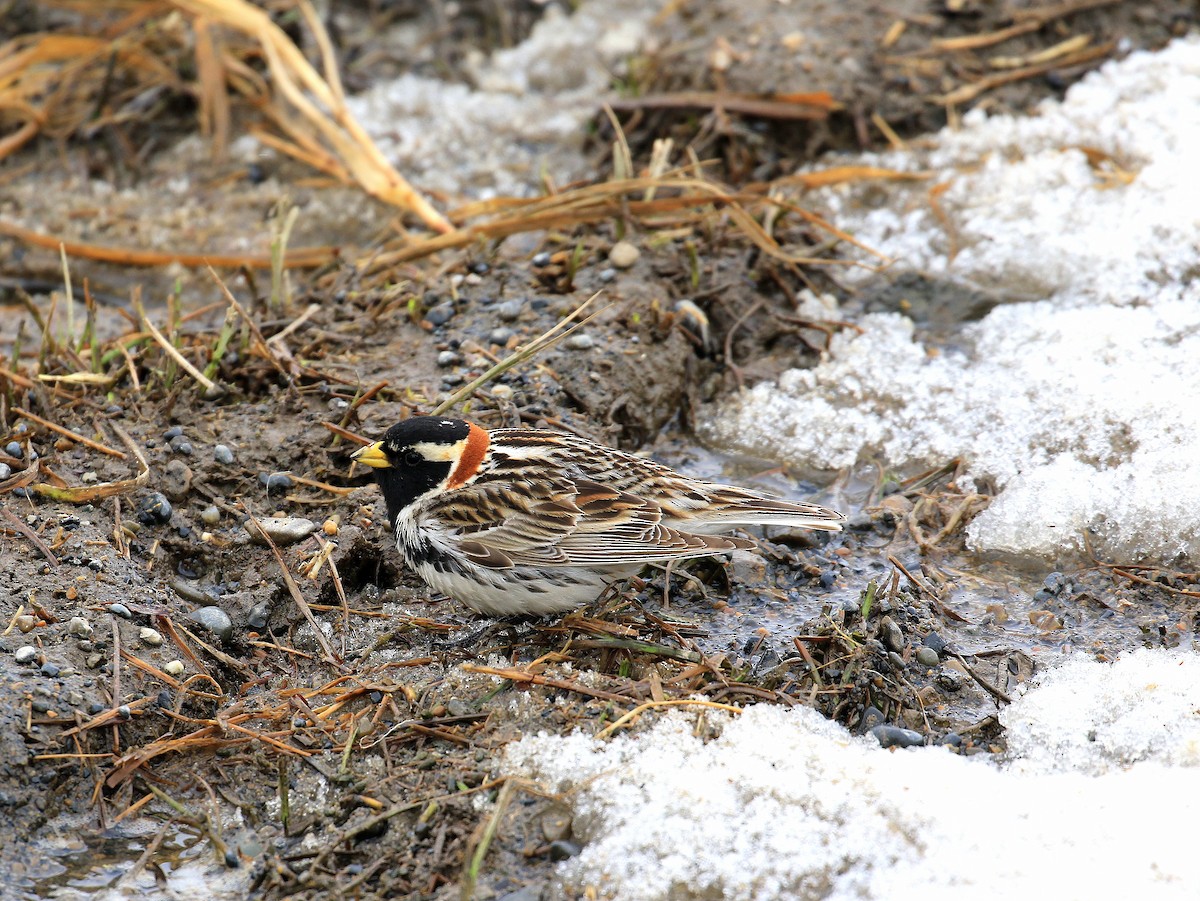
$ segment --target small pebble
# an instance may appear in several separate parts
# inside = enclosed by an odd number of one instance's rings
[[[439,353],[437,359],[437,365],[441,367],[447,367],[455,365],[459,363],[461,359],[460,355],[450,350],[446,350]]]
[[[17,441],[11,441],[5,447],[5,452],[8,456],[20,459],[23,457],[22,446]]]
[[[935,680],[938,686],[947,691],[955,692],[961,690],[963,683],[963,676],[957,671],[944,666],[937,675]]]
[[[292,488],[294,483],[291,477],[287,473],[279,472],[273,473],[259,473],[259,480],[266,488],[268,493],[274,490],[284,491]]]
[[[863,711],[858,728],[858,733],[865,733],[886,722],[885,716],[879,709],[872,705],[868,705]]]
[[[551,254],[548,252],[540,252],[533,257],[531,261],[532,265],[535,267],[541,268],[549,265],[551,261]]]
[[[617,276],[617,271],[613,268],[604,268],[599,273],[600,280],[604,283],[611,283]]]
[[[182,426],[177,425],[168,429],[162,433],[162,438],[168,442],[182,437],[183,431]]]
[[[194,453],[194,448],[192,444],[184,438],[180,437],[171,441],[170,446],[175,452],[185,456],[189,456]]]
[[[444,302],[434,306],[425,313],[423,318],[428,322],[435,326],[441,326],[448,322],[455,314],[455,310],[452,304],[448,302]]]
[[[269,603],[263,602],[252,607],[247,616],[247,624],[256,631],[262,631],[267,628],[271,609]]]
[[[38,649],[32,646],[22,646],[15,651],[14,656],[16,662],[23,665],[34,662],[38,655]]]
[[[86,667],[90,669],[96,669],[102,664],[104,657],[98,653],[93,653],[88,655],[85,662]]]
[[[234,454],[230,448],[222,444],[219,444],[214,447],[214,459],[219,463],[227,465],[234,463]]]
[[[498,399],[505,400],[511,399],[514,393],[513,389],[510,386],[501,384],[496,384],[491,389],[492,396]]]
[[[35,616],[28,614],[23,614],[14,618],[14,623],[22,633],[26,633],[30,632],[37,627],[38,620]]]
[[[564,346],[573,350],[586,350],[595,347],[595,340],[589,334],[574,334],[564,340]]]
[[[465,381],[464,376],[460,373],[449,373],[443,376],[442,381],[444,385],[451,387],[461,384]]]
[[[287,545],[300,541],[318,529],[317,523],[304,518],[284,517],[280,518],[270,517],[258,521],[261,526],[261,532],[252,521],[247,521],[243,526],[257,544],[267,544],[263,533],[278,545]]]
[[[608,258],[610,263],[617,269],[627,269],[633,266],[641,254],[638,248],[628,241],[623,240],[617,242],[609,252]]]
[[[916,659],[920,664],[928,667],[937,666],[940,662],[940,658],[937,652],[928,647],[921,647],[916,654]]]
[[[163,638],[161,634],[153,628],[148,627],[144,627],[139,630],[139,639],[145,644],[152,647],[162,646]]]
[[[189,619],[206,629],[224,643],[228,642],[233,634],[233,626],[230,617],[218,606],[207,606],[197,609],[188,615]]]
[[[568,840],[561,840],[550,843],[549,856],[552,861],[562,861],[578,855],[582,849],[578,844]]]
[[[121,617],[128,620],[132,618],[132,612],[125,604],[117,602],[110,605],[108,609],[110,613]]]
[[[936,632],[930,632],[925,637],[923,641],[923,645],[941,655],[946,648],[947,644],[945,640]]]
[[[193,477],[193,473],[188,466],[178,459],[172,459],[167,464],[163,472],[162,487],[164,494],[176,500],[183,500],[190,491]]]
[[[172,505],[165,495],[159,492],[154,492],[143,499],[138,508],[137,519],[145,525],[165,524],[170,520],[173,510]]]
[[[50,678],[54,678],[59,676],[61,672],[61,667],[51,662],[48,661],[43,663],[40,669],[42,675]]]
[[[79,650],[85,653],[89,653],[93,651],[95,647],[95,643],[89,639],[85,638],[79,641],[77,647],[78,645]]]
[[[338,535],[339,525],[336,517],[331,517],[322,524],[322,530],[325,535],[332,537]]]
[[[893,651],[898,652],[902,651],[905,646],[904,634],[900,628],[890,616],[884,616],[880,623],[881,636],[886,646]]]
[[[514,331],[506,327],[499,327],[492,330],[488,336],[488,341],[493,344],[504,347],[514,335]]]
[[[31,702],[31,710],[36,713],[46,713],[52,709],[52,704],[48,701],[44,699],[38,699]]]
[[[520,316],[524,303],[521,299],[514,299],[505,301],[496,306],[496,312],[501,321],[515,321]]]
[[[12,472],[11,466],[6,463],[0,463],[0,482],[10,477]]]
[[[93,628],[86,618],[77,615],[69,620],[68,633],[75,636],[86,639],[92,634]]]
[[[201,521],[210,526],[215,525],[220,521],[220,510],[214,505],[209,505],[200,513]]]
[[[872,729],[871,733],[883,748],[894,747],[912,747],[924,745],[924,738],[921,733],[911,730],[889,725],[879,725]]]
[[[163,665],[163,671],[173,677],[177,677],[183,674],[185,668],[183,663],[178,660],[172,660]]]
[[[130,718],[132,714],[131,708],[127,705],[122,705],[117,708],[117,714],[121,719],[126,720]]]
[[[559,841],[568,839],[571,833],[571,817],[563,811],[550,811],[541,817],[541,826],[543,835],[547,841]]]

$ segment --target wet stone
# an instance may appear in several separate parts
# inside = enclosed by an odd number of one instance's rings
[[[234,454],[230,448],[222,444],[218,444],[214,448],[213,452],[215,461],[222,464],[228,465],[234,463]]]
[[[961,690],[963,683],[963,678],[961,674],[955,670],[945,667],[938,672],[935,680],[938,686],[947,691],[954,692]]]
[[[188,618],[207,630],[219,639],[223,643],[227,643],[233,636],[233,626],[230,617],[220,608],[216,606],[206,606],[190,613]]]
[[[586,350],[595,347],[595,341],[589,334],[574,334],[564,340],[564,346],[573,350]]]
[[[883,748],[896,747],[904,748],[924,745],[924,738],[921,733],[911,730],[889,725],[879,725],[869,731]]]
[[[48,661],[43,663],[40,669],[43,676],[50,678],[54,678],[59,676],[61,672],[61,667],[54,663]]]
[[[170,446],[173,451],[185,456],[189,456],[194,452],[194,448],[192,444],[184,438],[180,437],[171,441]]]
[[[916,659],[921,665],[929,667],[936,666],[940,663],[940,658],[937,652],[928,647],[921,647],[916,654]]]
[[[102,664],[104,657],[98,653],[93,653],[88,655],[84,662],[88,669],[96,669]]]
[[[170,520],[173,510],[172,505],[165,495],[159,492],[154,492],[143,499],[139,505],[137,513],[137,519],[145,525],[164,524]]]
[[[110,613],[121,617],[128,620],[132,618],[132,611],[125,605],[119,602],[111,604],[108,609]]]
[[[7,479],[11,476],[12,470],[8,463],[0,463],[0,481]]]
[[[14,441],[8,443],[5,447],[5,452],[8,456],[20,459],[23,457],[22,447],[18,442]]]
[[[448,367],[458,364],[461,360],[460,355],[450,350],[446,350],[439,353],[437,360],[437,365],[441,367]]]
[[[253,521],[247,521],[244,527],[255,543],[267,544],[265,536],[278,545],[288,545],[298,542],[318,529],[317,523],[307,519],[290,517],[259,519],[257,528]]]
[[[928,648],[940,655],[945,651],[947,644],[945,640],[936,632],[930,632],[923,640],[924,647]]]
[[[558,841],[567,839],[571,833],[571,817],[563,811],[551,811],[541,817],[541,827],[545,839],[550,842]]]
[[[464,381],[464,376],[459,373],[450,373],[442,377],[443,384],[447,386],[452,387],[462,384]]]
[[[1049,574],[1045,579],[1043,585],[1044,589],[1055,595],[1060,594],[1068,588],[1070,584],[1069,578],[1062,573],[1056,571]]]
[[[34,713],[47,713],[52,709],[53,705],[48,701],[44,699],[36,699],[31,702],[31,708]]]
[[[489,342],[496,345],[504,346],[509,342],[515,333],[512,329],[504,327],[500,327],[490,331],[488,338]]]
[[[162,433],[162,438],[168,442],[182,437],[183,433],[182,426],[175,425]]]
[[[291,489],[294,483],[289,474],[280,472],[270,473],[259,473],[259,480],[266,488],[268,492],[275,491],[282,491]]]
[[[424,314],[424,319],[436,327],[446,324],[456,314],[453,305],[447,301],[434,306]]]
[[[14,658],[17,663],[23,665],[31,663],[35,661],[38,655],[38,649],[32,646],[21,646],[14,653]]]
[[[861,734],[869,731],[876,727],[885,723],[885,716],[879,709],[873,706],[868,706],[863,710],[858,729]]]
[[[247,623],[251,629],[261,632],[267,628],[271,610],[269,603],[263,602],[252,607],[247,616]]]
[[[178,459],[172,459],[167,464],[163,472],[162,488],[165,495],[178,501],[186,497],[191,489],[193,474],[188,466]]]
[[[152,647],[157,647],[163,645],[163,636],[156,630],[149,627],[144,627],[139,630],[139,639],[146,645]]]
[[[514,321],[519,318],[524,304],[523,300],[515,299],[502,302],[495,307],[496,313],[500,320],[509,322]]]
[[[903,650],[905,646],[905,642],[902,630],[891,617],[886,616],[881,619],[880,626],[881,636],[885,645],[892,651],[899,652]]]
[[[532,257],[531,263],[534,267],[541,268],[549,265],[551,261],[551,254],[547,252],[541,252]]]
[[[28,633],[37,627],[37,618],[29,614],[23,614],[16,617],[13,621],[17,628],[23,633]]]
[[[578,855],[582,850],[580,846],[574,842],[567,840],[561,840],[550,843],[549,856],[552,861],[563,861]]]

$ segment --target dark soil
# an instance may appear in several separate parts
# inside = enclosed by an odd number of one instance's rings
[[[993,712],[1040,659],[1074,646],[1104,656],[1134,645],[1171,646],[1192,627],[1170,602],[1179,574],[1116,583],[1105,569],[1024,572],[963,555],[960,532],[923,554],[912,537],[913,500],[928,497],[915,521],[932,535],[962,500],[950,470],[928,480],[873,485],[869,473],[821,474],[821,486],[755,461],[728,460],[695,444],[687,430],[699,408],[743,383],[816,358],[822,335],[789,319],[796,293],[813,283],[837,291],[828,277],[773,265],[723,227],[684,241],[648,242],[630,220],[618,226],[642,251],[630,269],[613,268],[606,255],[619,236],[617,223],[474,251],[408,267],[370,284],[350,258],[296,282],[286,305],[269,307],[267,277],[227,279],[268,344],[262,345],[242,318],[214,376],[224,393],[213,399],[144,335],[137,339],[127,287],[142,283],[150,316],[202,368],[225,320],[225,303],[180,322],[161,300],[175,274],[72,264],[96,289],[96,347],[116,352],[97,371],[111,382],[43,380],[91,371],[85,349],[44,337],[20,296],[47,316],[56,255],[6,248],[0,419],[0,605],[7,630],[0,639],[0,867],[11,876],[0,895],[35,899],[65,886],[152,885],[148,872],[126,870],[144,853],[166,884],[198,871],[211,897],[457,898],[491,810],[497,750],[529,730],[598,729],[642,701],[701,693],[728,703],[810,703],[856,731],[884,722],[976,754],[1004,746]],[[486,386],[458,411],[489,427],[529,423],[652,453],[683,469],[840,504],[852,517],[846,532],[830,537],[791,532],[761,538],[761,553],[695,565],[668,585],[658,570],[568,617],[491,624],[430,593],[400,565],[370,476],[349,466],[354,444],[337,429],[373,437],[402,417],[427,410],[602,289],[608,309],[581,334]],[[681,5],[647,59],[646,90],[831,91],[846,107],[830,123],[801,125],[655,112],[626,123],[634,146],[672,130],[703,156],[718,149],[729,179],[767,178],[809,161],[821,150],[882,143],[867,124],[876,112],[903,136],[943,124],[946,109],[927,100],[977,73],[974,56],[927,54],[930,39],[991,31],[1012,23],[994,4],[786,4],[727,2]],[[534,898],[553,881],[554,842],[571,838],[563,800],[528,797],[504,814],[478,879],[478,896]],[[1195,15],[1189,3],[1108,4],[1051,22],[1002,49],[1016,56],[1081,33],[1155,47]],[[321,194],[328,217],[305,217],[313,242],[345,237],[366,247],[387,216],[347,192]],[[493,47],[525,33],[537,4],[518,4],[500,20],[479,13],[451,35]],[[1062,90],[1084,67],[1005,86],[983,102],[1020,111]],[[275,550],[249,540],[249,518],[310,518],[318,531]],[[34,493],[33,485],[85,487],[136,477],[140,452],[149,467],[145,483],[115,495],[72,503]],[[185,314],[220,296],[204,273],[188,273],[179,304]],[[55,155],[45,145],[29,149],[23,178],[55,182]],[[401,20],[425,5],[363,7],[365,23]],[[216,635],[191,618],[206,606],[224,611],[232,628]],[[379,52],[367,28],[342,33],[359,60]],[[235,206],[223,223],[227,239],[261,234],[259,222],[243,227]],[[122,459],[50,430],[27,412],[124,455]],[[709,336],[676,308],[687,297],[707,313]],[[534,252],[575,256],[569,278]],[[909,24],[885,52],[879,43],[897,19]],[[90,147],[65,145],[67,160],[95,160]],[[123,226],[146,228],[160,210],[144,209]],[[934,319],[951,323],[976,314],[959,310]],[[937,652],[936,666],[917,661],[923,648]],[[714,68],[714,46],[734,61]]]

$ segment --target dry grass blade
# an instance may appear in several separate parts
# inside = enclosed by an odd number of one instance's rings
[[[68,256],[127,266],[153,267],[177,264],[189,267],[209,266],[229,268],[271,269],[273,259],[268,255],[188,253],[114,247],[77,241],[69,241],[6,222],[0,221],[0,234],[9,236],[29,245],[57,251],[61,247]],[[292,249],[284,256],[283,265],[288,268],[314,268],[325,265],[337,258],[339,249],[329,246]]]
[[[114,422],[110,425],[142,468],[135,478],[80,487],[61,487],[42,482],[32,484],[29,488],[41,496],[58,501],[75,504],[92,503],[100,499],[116,495],[128,493],[145,486],[149,482],[150,468],[141,450],[123,429]]]
[[[172,0],[174,5],[197,18],[230,27],[258,41],[270,68],[274,86],[310,127],[315,128],[330,146],[351,177],[369,194],[387,203],[414,212],[428,227],[440,232],[451,231],[451,226],[392,166],[346,107],[333,64],[331,44],[319,19],[304,0],[300,4],[304,17],[325,57],[326,77],[322,77],[283,30],[273,22],[267,12],[242,0]],[[297,129],[280,107],[275,110],[277,122],[291,133]]]
[[[700,699],[688,698],[690,699],[673,699],[658,701],[649,701],[629,711],[600,731],[595,737],[601,740],[609,737],[618,729],[629,725],[646,711],[657,708],[676,706],[698,706],[716,709],[735,714],[743,712],[742,708],[731,705]]]

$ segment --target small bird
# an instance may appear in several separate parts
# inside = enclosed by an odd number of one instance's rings
[[[569,434],[533,429],[487,430],[463,420],[423,416],[409,418],[388,429],[381,440],[360,449],[351,458],[374,469],[400,553],[427,585],[482,614],[498,616],[565,612],[596,599],[609,584],[632,576],[647,564],[699,557],[755,547],[751,540],[717,535],[740,525],[771,524],[840,532],[843,515],[815,504],[777,500],[751,490],[688,477],[652,461]]]

